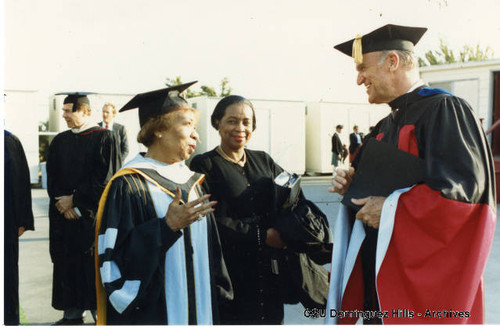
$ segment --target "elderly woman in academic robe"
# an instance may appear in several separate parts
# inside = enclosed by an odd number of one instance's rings
[[[217,300],[232,299],[232,289],[222,257],[218,232],[212,215],[216,201],[209,202],[209,195],[204,195],[200,185],[203,175],[192,172],[184,163],[194,152],[198,139],[196,127],[198,117],[196,111],[189,106],[180,93],[192,83],[137,95],[119,111],[138,108],[141,128],[137,140],[147,147],[147,152],[139,154],[122,168],[108,185],[101,199],[98,215],[96,269],[98,280],[98,324],[142,324],[205,325],[218,323]]]

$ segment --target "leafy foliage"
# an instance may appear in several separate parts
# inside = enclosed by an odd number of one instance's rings
[[[424,66],[446,64],[461,62],[479,61],[488,59],[493,57],[494,53],[492,49],[488,46],[484,49],[477,45],[476,46],[464,45],[462,49],[458,52],[458,56],[441,38],[439,50],[430,50],[425,53],[424,58],[419,57],[418,60],[420,67]]]
[[[43,135],[39,135],[38,137],[39,141],[38,145],[39,147],[39,163],[44,162],[46,161],[48,156],[49,140],[49,136]],[[49,120],[45,120],[47,121],[39,121],[38,127],[38,131],[41,132],[48,132],[49,130]]]
[[[193,91],[190,87],[186,91],[186,97],[188,98],[202,96],[216,97],[217,96],[224,97],[230,95],[233,89],[229,85],[229,78],[226,77],[221,80],[220,91],[221,92],[217,93],[214,87],[204,85],[200,86],[201,91]],[[169,87],[179,85],[184,83],[179,75],[174,78],[166,78],[165,84]]]

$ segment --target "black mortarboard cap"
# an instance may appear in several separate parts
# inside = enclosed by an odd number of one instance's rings
[[[335,45],[334,48],[351,57],[353,57],[358,64],[362,62],[362,54],[378,51],[391,50],[407,50],[411,51],[427,30],[427,28],[419,27],[413,27],[388,24],[362,36],[359,35],[355,38],[340,44]]]
[[[181,93],[197,81],[191,82],[162,89],[139,94],[133,98],[118,111],[121,112],[132,109],[139,108],[139,119],[141,128],[146,123],[149,118],[151,118],[168,113],[180,105],[187,104],[187,101],[182,97]]]
[[[341,202],[355,211],[359,211],[362,207],[352,204],[351,198],[357,199],[372,196],[380,196],[387,197],[394,191],[399,189],[408,187],[423,182],[425,178],[425,165],[422,159],[386,143],[378,141],[374,138],[370,138],[363,146],[360,152],[360,159],[354,176],[350,185]]]
[[[62,92],[54,94],[57,95],[66,95],[68,96],[64,99],[63,104],[73,104],[72,112],[76,112],[78,105],[85,104],[90,105],[89,99],[88,99],[87,95],[94,94],[96,94],[92,92]]]

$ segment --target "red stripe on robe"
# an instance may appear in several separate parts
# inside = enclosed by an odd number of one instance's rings
[[[478,324],[484,322],[484,298],[482,278],[495,229],[496,216],[495,211],[485,204],[472,204],[445,198],[440,193],[422,184],[401,195],[395,217],[395,221],[391,240],[377,278],[377,287],[381,310],[387,310],[391,315],[393,310],[413,310],[415,317],[389,317],[383,321],[387,324]],[[398,148],[418,157],[418,148],[413,125],[405,125],[399,130]],[[424,315],[431,313],[430,318]]]
[[[484,314],[482,277],[494,233],[496,214],[487,204],[470,204],[442,197],[439,191],[434,191],[426,185],[418,185],[400,197],[396,213],[394,227],[391,240],[377,279],[377,285],[381,310],[406,309],[416,312],[414,318],[400,317],[391,317],[383,321],[387,324],[478,324],[484,322]],[[447,310],[449,314],[442,313],[440,318],[438,313],[433,317],[423,317],[427,312]],[[455,317],[461,313],[450,313],[464,311],[464,317]]]
[[[418,157],[419,155],[417,143],[415,135],[415,125],[405,125],[400,129],[398,137],[398,148]]]
[[[495,230],[496,212],[487,204],[472,204],[446,198],[426,185],[420,184],[400,196],[394,220],[394,226],[389,245],[377,277],[377,288],[381,311],[388,311],[389,317],[382,320],[386,324],[484,324],[484,305],[483,274]],[[362,294],[363,283],[359,255],[342,299],[342,310],[363,310]],[[399,134],[398,148],[414,155],[418,156],[418,148],[413,124],[401,127]],[[353,323],[352,319],[339,319],[340,323]],[[376,139],[381,140],[384,134],[378,134]],[[409,311],[413,311],[413,317],[409,317]],[[393,316],[399,312],[402,316]]]
[[[348,281],[345,291],[349,293],[344,293],[341,304],[341,309],[343,312],[352,311],[364,311],[364,291],[363,276],[361,262],[361,257],[360,252],[356,259],[355,264],[352,271]],[[338,317],[338,324],[354,324],[358,321],[358,317]]]

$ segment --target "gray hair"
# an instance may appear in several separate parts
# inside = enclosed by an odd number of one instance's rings
[[[418,63],[416,59],[415,55],[412,51],[404,50],[386,50],[380,52],[379,63],[377,64],[381,65],[384,62],[388,55],[394,52],[395,53],[399,56],[402,66],[408,69],[413,69],[418,67]]]

